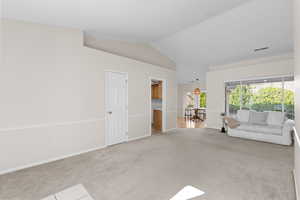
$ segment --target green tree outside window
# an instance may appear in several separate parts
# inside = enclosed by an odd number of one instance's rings
[[[206,108],[206,93],[204,92],[203,91],[200,95],[200,107],[202,108]]]
[[[290,90],[286,89],[271,87],[266,87],[262,88],[255,92],[254,93],[255,86],[242,85],[238,85],[237,87],[230,91],[229,98],[229,109],[230,113],[234,113],[241,108],[244,109],[250,109],[258,111],[282,111],[282,102],[284,105],[285,111],[289,119],[294,119],[294,92]],[[284,94],[281,93],[284,92]]]

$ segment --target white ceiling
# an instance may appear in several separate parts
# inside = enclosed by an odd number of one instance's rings
[[[198,23],[208,18],[249,0],[156,0],[22,0],[3,0],[3,11],[4,17],[17,19],[46,24],[65,26],[79,28],[100,37],[106,37],[130,40],[139,41],[154,41],[162,38],[188,27]]]
[[[205,73],[210,65],[217,65],[226,64],[247,59],[251,59],[259,57],[275,55],[293,51],[292,20],[292,0],[255,0],[242,5],[217,16],[211,18],[199,24],[184,30],[152,44],[176,62],[177,66],[177,71],[179,82],[189,82],[193,79],[198,78],[205,81]],[[267,46],[271,48],[267,50],[255,53],[254,49]]]
[[[203,80],[209,65],[221,64],[257,56],[277,54],[283,52],[291,51],[292,47],[291,24],[291,0],[74,0],[2,0],[2,17],[46,24],[78,28],[95,37],[102,38],[118,39],[139,42],[147,42],[158,48],[163,54],[167,55],[176,62],[177,66],[179,82],[187,82],[194,78],[198,77]],[[252,49],[268,45],[271,49],[263,53],[254,54]]]

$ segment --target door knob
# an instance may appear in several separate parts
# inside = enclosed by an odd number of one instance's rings
[[[109,111],[106,113],[111,114],[112,114],[112,111]]]

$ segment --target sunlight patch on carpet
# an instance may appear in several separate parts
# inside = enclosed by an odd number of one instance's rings
[[[175,196],[170,199],[171,200],[188,200],[202,195],[206,192],[204,192],[192,186],[185,186],[183,189],[178,192]]]
[[[93,198],[92,198],[84,187],[84,186],[80,184],[66,189],[62,191],[55,194],[54,194],[42,199],[43,200],[93,200]]]

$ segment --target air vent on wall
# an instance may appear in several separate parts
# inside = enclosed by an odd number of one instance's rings
[[[264,47],[255,49],[254,48],[254,52],[263,51],[269,49],[269,47]]]

